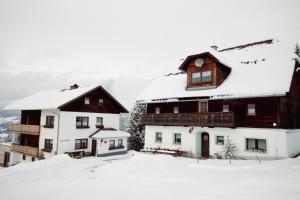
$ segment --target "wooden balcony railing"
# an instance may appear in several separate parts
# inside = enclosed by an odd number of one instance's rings
[[[35,147],[25,146],[20,145],[16,144],[12,144],[12,151],[13,151],[24,154],[34,156],[38,156],[39,150],[39,149]]]
[[[40,126],[38,125],[33,125],[17,124],[8,124],[8,131],[12,131],[19,132],[27,134],[38,135],[40,134]]]
[[[175,125],[182,126],[191,126],[212,127],[235,127],[234,113],[232,112],[207,112],[205,113],[180,113],[176,114],[172,113],[162,114],[145,114],[143,115],[142,120],[143,124],[148,125],[170,125],[177,126]]]

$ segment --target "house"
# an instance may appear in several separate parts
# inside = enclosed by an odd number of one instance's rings
[[[179,150],[191,157],[214,157],[221,153],[228,138],[237,146],[236,156],[244,158],[252,158],[275,159],[290,157],[300,153],[300,58],[277,40],[272,39],[219,50],[213,48],[194,55],[189,55],[181,64],[177,73],[172,73],[154,80],[149,86],[138,98],[137,103],[147,104],[147,113],[142,117],[145,125],[145,149],[156,149]]]
[[[129,134],[125,132],[119,131],[119,117],[120,113],[128,113],[127,109],[123,106],[108,92],[103,87],[99,86],[80,87],[76,84],[67,89],[60,90],[42,91],[20,100],[5,107],[6,110],[21,110],[21,123],[12,123],[8,124],[8,131],[13,132],[13,142],[11,146],[10,165],[20,162],[33,161],[42,158],[48,158],[56,154],[71,153],[91,153],[92,155],[101,156],[125,153],[127,150],[127,141]]]

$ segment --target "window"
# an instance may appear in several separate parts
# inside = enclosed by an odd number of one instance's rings
[[[89,118],[87,117],[76,117],[76,127],[79,128],[89,128]]]
[[[256,114],[255,105],[256,104],[248,104],[248,113],[247,111],[248,115],[255,115]]]
[[[224,104],[223,107],[223,112],[229,112],[229,105]]]
[[[104,101],[102,98],[99,98],[99,106],[101,107],[103,105]]]
[[[118,146],[119,148],[123,148],[123,139],[118,139]]]
[[[192,83],[200,83],[201,81],[201,73],[199,72],[195,72],[197,73],[192,73]]]
[[[156,132],[155,138],[155,142],[160,143],[162,142],[162,133],[160,132]]]
[[[85,97],[85,101],[84,101],[86,105],[90,104],[90,98],[89,97]]]
[[[174,107],[173,110],[174,113],[179,113],[179,107]]]
[[[155,110],[155,114],[160,114],[160,107],[156,107]]]
[[[200,112],[208,112],[208,102],[206,101],[201,101],[200,104]]]
[[[26,155],[24,153],[22,158],[24,159],[22,160],[26,160]]]
[[[76,139],[75,142],[75,149],[87,149],[88,145],[88,139]]]
[[[35,157],[32,157],[32,162],[36,161],[35,160]]]
[[[181,144],[181,134],[179,133],[175,133],[174,136],[174,144]]]
[[[44,150],[51,152],[53,147],[53,140],[51,139],[45,139],[44,148]]]
[[[212,81],[212,78],[211,71],[203,71],[202,74],[201,82],[208,82]]]
[[[116,149],[115,144],[115,140],[109,140],[109,150],[111,150]]]
[[[54,116],[46,116],[46,125],[43,127],[48,128],[53,128],[54,126]]]
[[[246,150],[256,152],[266,152],[267,150],[266,139],[258,139],[246,138]]]
[[[216,144],[219,145],[224,145],[224,136],[216,136]]]
[[[103,127],[103,117],[96,117],[96,127],[99,128]]]

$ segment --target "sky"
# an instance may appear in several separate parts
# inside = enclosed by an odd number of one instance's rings
[[[228,47],[273,38],[277,38],[293,51],[296,43],[300,43],[300,23],[299,0],[209,0],[128,0],[124,1],[108,0],[0,0],[0,109],[5,105],[25,96],[41,90],[60,88],[65,88],[74,83],[81,85],[102,84],[109,86],[111,91],[129,110],[139,93],[156,77],[176,71],[184,58],[191,54],[201,53],[200,49],[215,45],[219,47]]]

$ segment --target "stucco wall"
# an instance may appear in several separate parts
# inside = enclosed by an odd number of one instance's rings
[[[115,153],[125,151],[127,151],[128,147],[128,138],[110,138],[108,139],[97,139],[97,155],[106,154]],[[115,144],[117,147],[118,143],[118,139],[122,139],[123,141],[124,148],[120,149],[109,150],[109,141],[111,140],[115,140]]]
[[[145,147],[159,147],[164,148],[177,149],[190,152],[189,156],[197,157],[201,154],[201,139],[200,134],[206,131],[209,135],[209,144],[210,155],[222,151],[224,146],[216,144],[216,136],[224,136],[225,141],[227,136],[235,143],[238,149],[235,153],[237,156],[245,158],[254,158],[257,156],[264,159],[271,159],[288,157],[287,148],[286,134],[287,130],[281,129],[270,129],[248,128],[238,128],[234,129],[228,128],[211,128],[193,127],[192,133],[188,133],[191,127],[162,126],[161,126],[146,126]],[[246,138],[266,139],[267,145],[267,152],[251,152],[246,150]],[[175,144],[173,143],[174,133],[182,133],[182,141],[181,145]],[[155,132],[162,132],[163,137],[162,139],[162,143],[155,142]]]
[[[109,128],[107,127],[112,128],[119,129],[119,114],[112,114],[94,113],[72,112],[60,112],[59,136],[59,144],[58,153],[63,153],[71,151],[75,151],[75,139],[82,139],[89,138],[89,136],[97,130],[98,130],[95,125],[96,125],[96,117],[103,117],[103,121],[104,127]],[[76,128],[76,116],[90,117],[89,118],[89,124],[90,128],[88,128],[80,129]],[[91,140],[89,140],[88,145],[88,149],[85,150],[90,152],[91,148]]]
[[[288,154],[290,157],[300,153],[300,129],[295,129],[297,130],[291,130],[287,131],[287,150]]]

